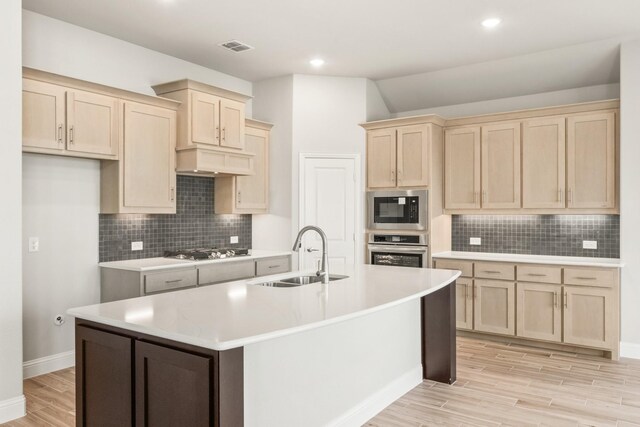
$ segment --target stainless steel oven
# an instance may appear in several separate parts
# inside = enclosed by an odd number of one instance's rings
[[[377,265],[401,266],[405,267],[424,268],[428,267],[429,250],[426,234],[379,234],[373,233],[369,235],[368,246],[368,263]]]
[[[371,191],[367,193],[367,228],[371,230],[406,230],[427,231],[428,194],[426,190],[405,190],[403,191]]]

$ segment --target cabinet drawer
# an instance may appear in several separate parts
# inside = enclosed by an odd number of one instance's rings
[[[244,260],[246,261],[230,262],[224,262],[219,264],[215,264],[200,266],[198,268],[198,286],[231,281],[254,277],[255,275],[255,264],[253,260]]]
[[[278,257],[280,258],[275,258],[260,260],[256,261],[256,276],[262,276],[282,273],[290,271],[290,257]]]
[[[596,287],[613,287],[616,282],[616,271],[611,269],[598,269],[576,268],[564,268],[564,284],[589,286]]]
[[[196,269],[182,269],[178,270],[170,270],[159,272],[148,273],[144,275],[143,281],[144,289],[144,294],[148,294],[190,287],[195,287],[197,284],[197,273]]]
[[[473,277],[473,262],[469,261],[456,260],[452,260],[446,259],[442,260],[438,259],[439,260],[435,260],[435,268],[444,269],[454,270],[458,270],[462,272],[461,276],[466,277]]]
[[[478,262],[475,265],[475,277],[478,278],[496,279],[505,280],[515,280],[515,264]]]
[[[561,274],[562,270],[561,267],[529,265],[517,265],[517,280],[520,281],[542,283],[546,283],[561,284]]]

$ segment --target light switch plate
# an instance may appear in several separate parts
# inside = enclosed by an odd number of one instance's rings
[[[39,238],[37,237],[29,237],[28,245],[29,243],[28,250],[30,252],[38,252],[39,250]]]
[[[473,237],[471,237],[470,240],[469,244],[472,245],[481,245],[481,238]]]
[[[583,240],[583,249],[588,249],[597,250],[597,241],[595,241]]]
[[[230,244],[236,244],[240,241],[239,240],[238,236],[231,236],[230,239]]]
[[[131,250],[134,251],[138,251],[143,250],[143,242],[141,241],[137,242],[131,242]]]

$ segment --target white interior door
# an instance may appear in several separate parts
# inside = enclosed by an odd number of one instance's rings
[[[300,189],[300,228],[307,225],[317,225],[327,234],[330,273],[343,273],[345,265],[353,265],[356,261],[356,229],[359,192],[356,185],[359,180],[357,155],[347,158],[303,156],[301,160],[302,165]],[[318,262],[321,258],[322,242],[318,234],[314,232],[308,232],[303,239],[299,262],[301,269],[310,269],[317,268]]]

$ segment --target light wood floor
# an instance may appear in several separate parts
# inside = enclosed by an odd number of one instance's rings
[[[617,363],[600,358],[557,352],[458,337],[458,381],[452,386],[426,381],[405,395],[367,423],[366,426],[431,426],[435,425],[476,426],[496,426],[500,425],[523,426],[640,426],[640,360],[624,359]],[[26,380],[24,384],[28,414],[24,418],[2,425],[3,427],[42,426],[75,426],[75,374],[72,368]]]

